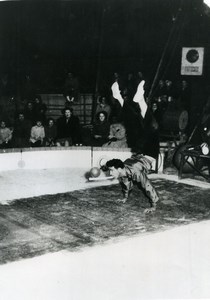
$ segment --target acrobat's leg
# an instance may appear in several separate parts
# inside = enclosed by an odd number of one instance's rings
[[[156,190],[153,186],[151,182],[148,178],[144,171],[143,170],[140,174],[140,182],[142,187],[145,191],[147,196],[149,197],[151,203],[151,208],[145,210],[145,213],[149,213],[150,212],[155,211],[156,207],[156,203],[158,202],[159,198],[159,197]]]
[[[140,110],[141,110],[141,114],[143,118],[145,117],[148,106],[145,100],[144,95],[144,87],[145,81],[143,80],[139,83],[136,94],[134,96],[133,101],[139,104]]]

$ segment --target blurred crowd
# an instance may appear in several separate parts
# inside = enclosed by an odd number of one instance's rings
[[[21,100],[15,108],[14,116],[8,116],[1,107],[0,118],[0,148],[9,148],[63,146],[82,145],[100,147],[119,147],[117,148],[129,147],[134,148],[138,146],[140,133],[142,130],[142,120],[139,104],[135,99],[140,84],[144,81],[143,90],[143,95],[149,109],[160,130],[165,112],[169,110],[189,110],[190,102],[190,88],[187,82],[184,80],[175,83],[170,80],[160,80],[156,87],[151,90],[151,86],[140,71],[135,74],[129,73],[123,77],[118,73],[114,73],[109,87],[96,95],[95,107],[93,105],[92,123],[86,128],[80,124],[79,116],[75,115],[73,109],[73,103],[79,102],[79,79],[72,73],[68,71],[63,87],[63,94],[66,100],[60,116],[56,119],[46,117],[48,107],[42,100],[41,95],[36,95],[29,75],[25,77],[24,87],[22,90]],[[11,95],[11,91],[7,86],[7,77],[2,75],[0,90],[2,99],[10,99],[7,101],[15,101]],[[116,83],[119,89],[117,96],[113,91],[111,87]],[[151,137],[145,128],[147,135]]]

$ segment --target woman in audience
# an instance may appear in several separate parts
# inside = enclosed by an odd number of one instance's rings
[[[0,123],[0,148],[2,149],[9,148],[11,147],[12,131],[11,129],[6,126],[6,123],[3,119]]]
[[[45,131],[41,120],[37,120],[36,123],[36,125],[31,128],[31,130],[30,143],[31,147],[40,147],[44,144],[43,143],[45,136]]]
[[[105,143],[107,142],[109,134],[110,128],[110,124],[107,120],[107,113],[103,111],[101,112],[99,112],[96,118],[96,120],[93,126],[93,136],[92,145],[100,147],[101,146]]]
[[[111,107],[107,102],[107,101],[106,97],[103,96],[99,98],[99,103],[97,105],[95,113],[95,117],[94,119],[96,122],[98,115],[98,113],[101,112],[106,112],[107,116],[107,120],[110,121],[111,111]]]

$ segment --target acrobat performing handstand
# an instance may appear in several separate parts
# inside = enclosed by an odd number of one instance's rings
[[[144,212],[147,213],[154,212],[156,209],[156,204],[159,199],[159,197],[155,189],[149,179],[147,175],[152,166],[152,161],[147,157],[141,154],[135,154],[123,162],[122,160],[118,159],[114,159],[107,161],[105,165],[101,167],[103,171],[109,171],[110,175],[119,180],[120,186],[121,184],[123,194],[123,198],[116,201],[119,202],[125,203],[128,199],[130,193],[135,183],[141,188],[145,191],[146,195],[149,199],[151,207],[144,210]]]
[[[102,168],[102,170],[109,170],[110,175],[118,179],[123,191],[124,198],[118,201],[125,203],[128,199],[129,194],[133,187],[134,183],[137,183],[144,191],[150,202],[151,208],[145,209],[145,213],[149,213],[156,210],[156,204],[159,199],[158,193],[153,186],[147,175],[152,168],[152,164],[155,159],[157,159],[159,151],[159,142],[158,125],[151,112],[144,98],[144,86],[145,82],[143,79],[139,84],[135,95],[132,102],[136,103],[139,109],[139,113],[137,114],[130,115],[128,123],[128,126],[132,126],[132,121],[135,117],[139,124],[138,131],[133,126],[131,131],[136,131],[137,133],[135,137],[135,143],[134,147],[136,150],[132,156],[124,161],[117,159],[112,159],[106,162],[106,163]],[[129,104],[125,102],[120,92],[118,83],[116,82],[111,86],[113,97],[118,100],[121,106],[125,111],[125,115],[131,111]]]

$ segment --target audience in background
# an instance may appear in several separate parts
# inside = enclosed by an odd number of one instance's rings
[[[30,143],[31,147],[40,147],[44,144],[43,143],[45,136],[45,131],[41,120],[37,120],[36,123],[36,125],[31,128]]]
[[[10,148],[11,146],[12,134],[12,130],[6,126],[6,123],[3,119],[0,123],[0,147],[1,149]]]
[[[13,136],[11,144],[11,139],[6,142],[1,142],[2,147],[12,147],[45,146],[68,146],[84,144],[87,145],[115,147],[127,147],[134,148],[141,139],[139,135],[142,129],[149,137],[154,128],[153,116],[160,125],[165,113],[170,109],[185,109],[189,110],[190,100],[190,91],[188,83],[184,79],[180,83],[167,80],[160,79],[158,84],[148,101],[143,73],[139,71],[136,73],[130,72],[125,75],[115,72],[113,74],[111,90],[108,81],[105,88],[107,88],[99,98],[95,110],[92,115],[93,123],[88,125],[88,139],[84,134],[85,130],[82,130],[78,116],[74,115],[72,107],[73,103],[78,99],[79,93],[79,84],[78,80],[73,74],[69,72],[64,85],[64,94],[66,98],[66,104],[63,111],[63,116],[54,120],[52,119],[46,120],[47,105],[43,103],[40,95],[36,95],[34,87],[31,80],[31,76],[27,74],[24,78],[24,82],[20,89],[22,93],[18,99],[7,96],[6,101],[2,94],[2,101],[0,104],[0,116],[4,123],[0,130],[6,128],[9,130],[3,130]],[[148,115],[150,130],[149,134],[146,129],[147,125],[144,119],[141,115],[141,110],[138,103],[139,99],[135,100],[139,87],[144,82],[142,87],[143,95],[152,115],[152,119]],[[7,74],[1,77],[0,87],[7,89],[8,79]],[[14,120],[15,115],[10,108],[12,105],[18,117]],[[14,129],[13,134],[10,128],[10,118]],[[23,105],[27,101],[25,106],[22,110],[19,105]],[[12,111],[8,119],[8,112]],[[38,124],[35,120],[39,120]]]

